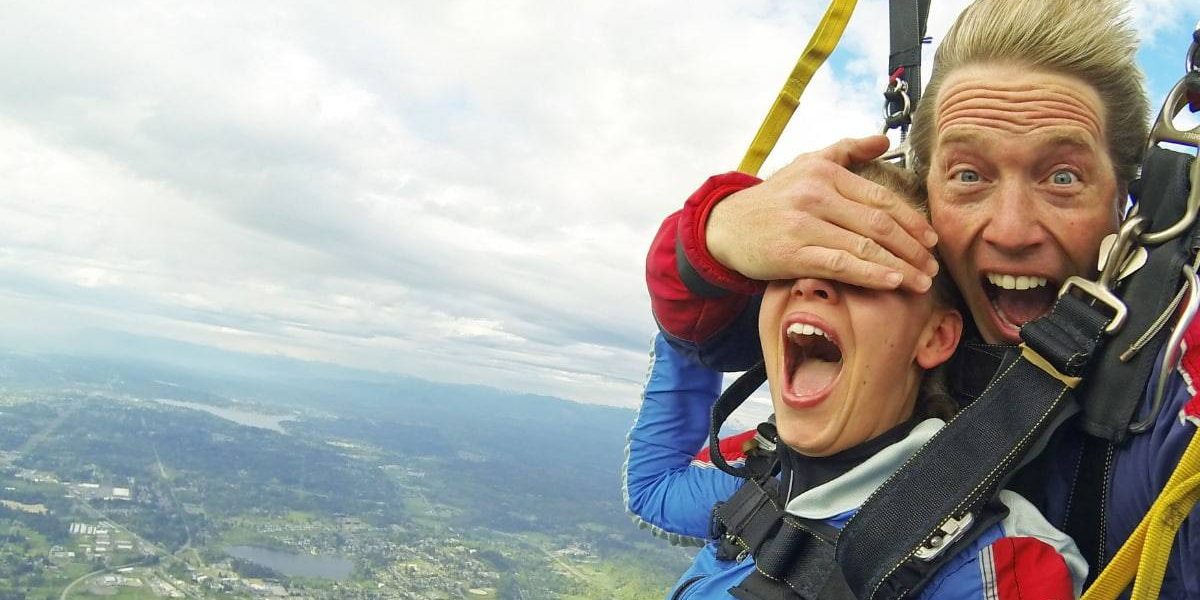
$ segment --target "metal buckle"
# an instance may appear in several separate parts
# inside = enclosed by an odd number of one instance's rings
[[[930,561],[934,559],[961,537],[970,528],[974,521],[973,513],[968,513],[960,518],[948,517],[931,536],[928,540],[915,551],[914,555],[921,560]]]
[[[1077,276],[1071,276],[1063,284],[1058,294],[1060,298],[1070,292],[1071,289],[1076,289],[1111,309],[1113,313],[1112,319],[1105,328],[1105,333],[1114,334],[1120,330],[1128,316],[1128,310],[1124,303],[1107,288],[1094,281]]]

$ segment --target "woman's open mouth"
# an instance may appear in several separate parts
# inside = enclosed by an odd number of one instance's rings
[[[820,327],[809,323],[793,322],[786,327],[785,334],[787,342],[785,346],[784,383],[781,387],[784,402],[795,408],[803,408],[815,405],[828,396],[843,367],[843,353],[835,338]]]

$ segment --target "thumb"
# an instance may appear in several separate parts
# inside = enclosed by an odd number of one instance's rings
[[[870,137],[858,138],[845,138],[819,152],[823,157],[844,167],[867,162],[880,156],[887,151],[890,145],[889,139],[883,135],[875,135]]]

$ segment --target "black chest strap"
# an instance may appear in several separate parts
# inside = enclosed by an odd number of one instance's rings
[[[839,531],[827,523],[799,517],[785,512],[780,481],[770,478],[765,480],[749,480],[727,501],[717,504],[714,510],[712,535],[719,540],[717,558],[724,560],[742,560],[748,555],[754,557],[755,571],[729,592],[735,597],[744,600],[852,600],[857,598],[847,583],[841,568],[834,555]],[[963,541],[971,542],[1006,515],[1008,510],[998,502],[991,502],[980,513],[980,522]],[[927,563],[925,577],[930,576],[949,555],[940,560]]]
[[[1006,366],[980,397],[949,422],[865,502],[857,515],[848,522],[837,544],[837,556],[852,589],[859,598],[901,598],[917,591],[929,580],[929,562],[962,549],[965,532],[978,529],[984,509],[1016,468],[1039,451],[1055,428],[1078,409],[1070,392],[1104,335],[1109,318],[1083,300],[1069,294],[1060,298],[1049,315],[1027,325],[1021,332],[1028,346],[1020,357]]]
[[[842,574],[852,598],[903,598],[921,589],[943,559],[955,554],[997,514],[992,498],[1012,472],[1042,448],[1054,428],[1078,409],[1070,392],[1104,335],[1110,316],[1071,294],[1062,296],[1049,314],[1022,329],[1029,348],[1001,372],[980,397],[945,426],[865,501],[857,514],[845,526],[833,546],[834,563],[803,577],[799,572],[816,567],[808,561],[793,560],[796,584],[787,586],[814,599],[834,572]],[[788,536],[811,535],[811,528],[788,525],[792,517],[781,514],[783,503],[755,497],[757,504],[733,505],[724,520],[716,515],[727,531],[764,532],[797,530]],[[763,379],[762,369],[753,369],[729,387],[714,406],[710,446],[713,465],[741,477],[754,477],[749,468],[730,466],[721,455],[716,435],[725,419]],[[739,547],[755,555],[795,558],[804,553],[792,550],[764,552],[763,535],[745,534]],[[759,569],[756,573],[783,581],[778,571]],[[820,552],[810,549],[816,561],[829,547],[819,544]],[[770,484],[758,478],[764,492]],[[743,488],[755,486],[753,478]]]
[[[779,481],[773,478],[747,480],[728,501],[717,504],[714,508],[712,534],[720,540],[717,557],[723,560],[742,560],[748,555],[754,556],[755,572],[729,592],[741,600],[801,599],[806,600],[853,600],[854,596],[846,585],[834,556],[834,543],[838,533],[836,528],[824,523],[794,516],[785,511]]]

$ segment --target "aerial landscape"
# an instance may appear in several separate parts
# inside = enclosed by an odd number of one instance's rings
[[[622,508],[619,473],[625,435],[634,411],[468,386],[442,384],[281,359],[208,355],[190,361],[185,348],[173,351],[174,363],[78,356],[0,355],[0,599],[171,598],[658,598],[689,562],[690,553],[637,530]]]

